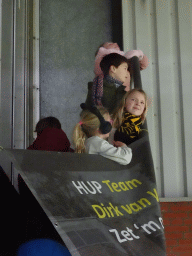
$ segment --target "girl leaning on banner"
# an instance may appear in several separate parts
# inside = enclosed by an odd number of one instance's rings
[[[128,145],[132,143],[137,140],[147,132],[147,131],[143,126],[146,117],[147,109],[147,96],[145,92],[141,89],[133,89],[131,90],[125,94],[120,104],[117,108],[113,116],[114,121],[113,126],[116,130],[114,134],[114,141],[120,141]]]
[[[81,104],[82,109],[83,109],[80,115],[80,122],[75,126],[73,134],[73,139],[75,146],[75,153],[79,153],[98,154],[102,156],[117,162],[120,164],[125,165],[129,164],[132,158],[132,150],[123,143],[119,141],[116,141],[114,146],[110,144],[106,140],[109,136],[110,132],[112,128],[110,121],[111,119],[108,111],[103,107],[92,107],[88,109],[85,104]]]

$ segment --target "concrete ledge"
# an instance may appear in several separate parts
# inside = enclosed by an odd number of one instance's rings
[[[192,201],[192,197],[180,197],[176,198],[159,198],[160,202],[183,202]]]

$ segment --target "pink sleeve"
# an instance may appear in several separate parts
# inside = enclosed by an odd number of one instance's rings
[[[146,69],[149,65],[149,63],[148,59],[146,55],[144,55],[142,60],[138,61],[140,62],[140,70],[142,70]]]
[[[131,50],[125,53],[125,57],[128,59],[130,59],[135,56],[137,56],[139,59],[140,66],[140,70],[146,69],[148,67],[149,63],[147,56],[145,55],[144,54],[141,50]]]

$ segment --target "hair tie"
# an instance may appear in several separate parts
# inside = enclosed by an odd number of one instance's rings
[[[83,124],[82,121],[79,121],[79,125],[81,126]]]

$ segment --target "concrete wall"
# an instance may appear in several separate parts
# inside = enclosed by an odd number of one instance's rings
[[[192,118],[190,109],[192,72],[191,71],[192,47],[192,11],[192,2],[187,0],[175,0],[171,1],[167,0],[161,1],[157,0],[141,1],[126,0],[122,1],[123,5],[123,34],[124,50],[133,49],[141,49],[149,57],[149,67],[145,70],[141,72],[143,88],[152,102],[149,106],[147,116],[147,121],[154,165],[157,182],[157,186],[160,197],[172,198],[181,197],[192,197],[192,188],[191,184],[192,176],[191,168],[192,164],[192,159],[191,155],[192,149],[192,144],[190,139],[192,136],[191,124],[192,126]]]
[[[99,0],[77,0],[41,0],[40,3],[40,87],[40,104],[41,118],[47,116],[55,116],[60,120],[63,129],[71,141],[71,136],[74,125],[79,121],[80,103],[85,101],[87,93],[87,83],[94,79],[93,67],[94,69],[94,55],[97,48],[103,42],[113,40],[112,33],[112,9],[113,1],[107,0],[97,1]],[[121,39],[121,32],[119,34]]]

